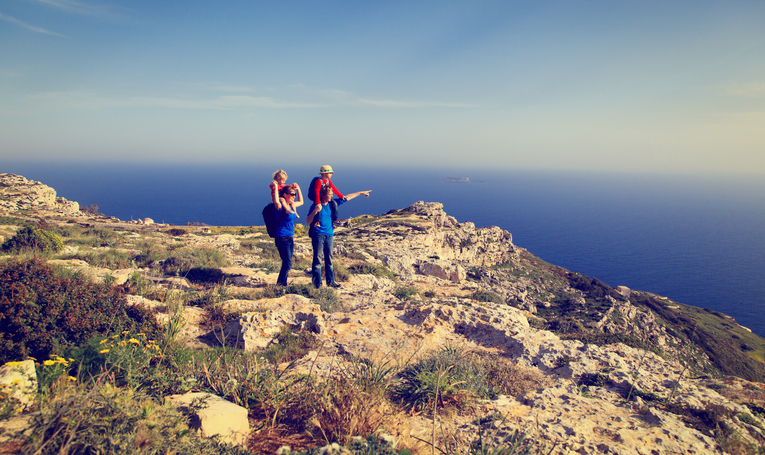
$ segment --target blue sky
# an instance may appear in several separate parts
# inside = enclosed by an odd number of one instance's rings
[[[1,0],[0,5],[0,159],[135,162],[209,162],[255,164],[263,162],[389,165],[701,173],[765,173],[765,2],[651,1],[397,1],[377,2],[307,1],[196,1]]]

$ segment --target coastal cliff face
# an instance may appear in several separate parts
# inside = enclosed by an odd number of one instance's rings
[[[80,208],[78,203],[61,197],[57,198],[55,190],[39,182],[30,180],[14,174],[0,173],[0,211],[49,211],[75,217],[80,216]]]
[[[723,314],[675,302],[649,292],[610,287],[600,281],[551,265],[512,243],[512,234],[497,227],[476,228],[473,223],[459,223],[443,211],[441,203],[420,201],[400,210],[342,221],[335,234],[336,263],[348,270],[380,269],[391,273],[351,273],[337,292],[340,308],[330,313],[307,297],[292,294],[274,298],[228,299],[223,306],[239,315],[225,328],[224,342],[252,352],[272,345],[285,326],[306,330],[322,343],[322,348],[308,352],[293,368],[319,378],[331,375],[337,363],[351,359],[415,358],[448,346],[496,356],[539,375],[537,387],[516,396],[500,395],[496,399],[479,401],[470,415],[436,416],[442,424],[468,440],[489,429],[497,437],[519,430],[531,435],[555,454],[702,454],[723,452],[716,433],[698,422],[704,416],[731,430],[749,447],[761,447],[765,438],[765,419],[755,411],[765,406],[765,341]],[[262,232],[230,233],[222,229],[132,225],[105,218],[71,214],[72,205],[55,201],[55,192],[38,188],[21,196],[20,188],[39,186],[20,177],[0,174],[2,216],[34,219],[29,207],[42,207],[47,223],[87,223],[131,233],[124,251],[138,250],[140,242],[172,243],[174,248],[207,248],[224,253],[230,265],[220,269],[234,290],[243,295],[276,282],[276,274],[263,266],[271,240]],[[138,273],[166,288],[200,289],[186,279],[162,274],[158,266],[109,269],[64,256],[50,261],[84,272],[97,281],[123,282]],[[196,323],[201,319],[198,308],[187,307],[182,335],[187,343],[202,349],[213,342],[208,329]],[[401,438],[430,440],[432,417],[408,416]],[[308,236],[296,236],[296,260],[310,260],[311,248]],[[130,301],[156,307],[162,320],[169,320],[162,303],[131,295]],[[310,276],[302,267],[290,273],[293,284],[310,284]],[[85,253],[88,247],[66,244],[69,256]],[[482,417],[501,414],[501,421]],[[39,194],[39,204],[30,194]]]

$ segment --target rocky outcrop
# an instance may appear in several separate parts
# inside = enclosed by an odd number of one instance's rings
[[[517,256],[519,250],[512,243],[512,234],[497,227],[476,228],[472,222],[460,223],[443,211],[443,204],[419,201],[409,207],[389,214],[382,219],[336,234],[336,238],[342,238],[342,242],[338,242],[346,248],[350,245],[362,246],[379,258],[396,274],[402,279],[409,280],[416,274],[429,275],[459,283],[466,279],[466,266],[489,266],[507,261]]]
[[[69,201],[62,197],[57,197],[54,189],[36,181],[30,180],[18,175],[5,173],[0,173],[0,211],[13,212],[25,210],[48,211],[59,212],[67,216],[80,216],[80,208],[77,202]]]

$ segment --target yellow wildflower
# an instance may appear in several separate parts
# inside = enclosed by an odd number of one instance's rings
[[[30,356],[26,357],[30,360],[35,361],[37,361],[37,359],[33,357]]]
[[[21,379],[15,379],[11,381],[11,384],[17,384],[21,383]]]
[[[69,381],[75,382],[76,380],[77,382],[77,378],[70,376],[68,376]]]
[[[42,363],[46,366],[51,366],[55,364],[56,362],[52,360],[46,360]]]
[[[101,341],[100,344],[105,344],[108,340],[109,339],[105,339]]]
[[[4,366],[14,367],[21,366],[23,362],[19,361],[12,361],[11,362],[7,362]]]
[[[126,335],[130,333],[129,331],[124,331],[123,330],[122,335]]]
[[[109,352],[111,350],[107,349],[102,349],[104,350],[99,351],[99,354],[105,354]]]
[[[136,344],[140,344],[138,340],[134,338],[131,338],[127,341],[130,343]]]

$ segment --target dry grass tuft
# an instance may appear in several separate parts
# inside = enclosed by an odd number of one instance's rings
[[[400,412],[387,398],[383,392],[374,391],[364,392],[356,383],[344,376],[338,375],[328,379],[314,390],[314,395],[310,401],[315,408],[313,417],[309,423],[310,431],[327,443],[338,442],[344,445],[348,444],[353,436],[365,436],[373,434],[377,431],[383,429],[390,432],[400,420]]]
[[[483,356],[484,363],[483,367],[487,372],[486,382],[491,386],[495,393],[513,396],[519,396],[526,392],[551,386],[554,382],[552,378],[546,376],[537,369],[524,367],[515,363],[511,360],[494,354]]]

